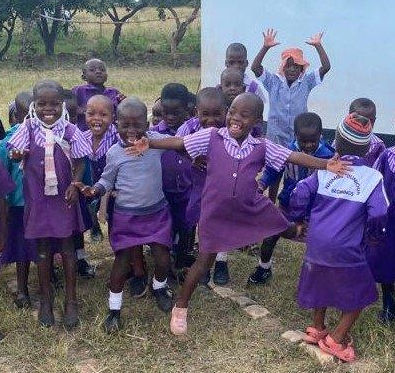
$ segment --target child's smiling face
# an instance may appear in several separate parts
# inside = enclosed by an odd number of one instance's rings
[[[215,127],[219,128],[224,125],[226,114],[226,108],[223,101],[219,99],[201,98],[197,108],[199,121],[203,128]]]
[[[321,132],[318,129],[314,128],[304,128],[295,133],[295,134],[298,145],[300,149],[303,153],[310,154],[310,155],[314,153],[317,149],[318,148],[321,136]]]
[[[61,117],[62,111],[62,105],[63,101],[62,96],[58,90],[52,87],[41,87],[35,96],[35,110],[38,118],[43,122],[48,125],[52,125]]]
[[[244,74],[246,69],[248,65],[248,61],[244,53],[238,51],[232,50],[226,55],[225,66],[228,67],[233,67],[238,69]]]
[[[104,98],[99,96],[94,96],[87,102],[86,115],[86,122],[92,132],[93,135],[99,137],[103,135],[108,129],[113,120],[113,109],[112,102],[110,102]]]
[[[185,121],[188,117],[188,113],[186,105],[184,105],[182,101],[178,99],[166,99],[162,101],[162,115],[163,119],[170,128],[178,129]]]
[[[142,107],[138,106],[133,107],[131,106],[122,108],[122,110],[118,110],[117,127],[119,135],[123,142],[127,145],[132,145],[134,141],[139,139],[143,137],[148,128],[147,113]]]
[[[240,143],[242,143],[248,135],[253,127],[259,120],[259,113],[260,109],[258,105],[257,97],[252,94],[246,93],[238,96],[234,99],[228,111],[226,118],[226,123],[230,136],[237,140]]]
[[[291,83],[297,80],[300,76],[303,70],[303,66],[295,63],[292,57],[291,57],[287,59],[286,64],[285,64],[283,69],[286,80],[290,83]]]

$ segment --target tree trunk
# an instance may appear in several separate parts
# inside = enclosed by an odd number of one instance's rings
[[[118,49],[121,33],[123,24],[121,23],[116,23],[114,27],[114,30],[112,38],[112,48],[114,56],[117,56],[118,54]]]
[[[45,51],[47,56],[52,56],[55,52],[55,44],[57,36],[60,23],[57,19],[61,17],[61,5],[56,5],[55,10],[53,18],[57,18],[52,21],[51,29],[49,29],[48,19],[44,18],[41,18],[38,24],[41,36],[45,46]],[[42,10],[43,15],[44,14],[44,10]]]
[[[11,44],[14,29],[15,25],[16,17],[14,17],[11,19],[11,23],[9,27],[3,27],[3,30],[5,30],[7,34],[7,38],[6,42],[4,46],[0,51],[0,60],[2,60],[4,56],[7,52]]]
[[[33,19],[31,15],[22,19],[22,34],[21,45],[18,56],[18,60],[21,65],[25,66],[32,62],[33,52],[32,34],[33,24]]]

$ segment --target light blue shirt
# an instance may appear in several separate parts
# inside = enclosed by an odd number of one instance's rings
[[[108,152],[106,158],[106,165],[100,179],[94,186],[100,190],[101,195],[108,191],[115,190],[116,194],[115,201],[115,209],[129,212],[135,215],[144,215],[154,213],[163,208],[167,203],[162,188],[162,180],[161,157],[164,150],[149,149],[140,156],[127,155],[120,141],[111,147]],[[169,136],[149,131],[146,134],[148,138],[163,138]]]
[[[307,106],[307,101],[311,90],[317,85],[321,83],[321,79],[319,73],[319,69],[312,72],[303,74],[289,86],[284,76],[278,74],[274,74],[264,69],[263,73],[259,78],[268,93],[269,97],[270,108],[268,116],[267,133],[266,137],[273,142],[286,147],[290,143],[294,140],[294,120],[297,115],[308,111]]]

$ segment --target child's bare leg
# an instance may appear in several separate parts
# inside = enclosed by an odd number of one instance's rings
[[[16,262],[17,288],[17,295],[15,301],[16,306],[19,308],[25,308],[30,307],[31,303],[30,301],[28,287],[28,280],[30,265],[30,261],[28,262]]]
[[[318,331],[322,331],[325,330],[325,320],[326,308],[315,308],[313,312],[313,325]]]
[[[49,239],[38,239],[37,242],[38,260],[37,262],[40,292],[40,300],[39,321],[42,325],[47,326],[52,326],[54,323],[54,317],[52,307],[52,300],[50,280],[51,275],[52,257],[50,250]]]
[[[268,196],[271,201],[275,204],[276,202],[278,192],[281,180],[281,177],[279,177],[274,184],[269,187]]]
[[[359,316],[361,311],[362,310],[355,310],[357,311],[349,312],[342,312],[342,315],[338,325],[331,335],[334,340],[338,343],[343,343],[344,345],[347,340],[347,336],[351,328]]]
[[[132,251],[131,252],[131,260],[133,271],[133,275],[136,277],[141,277],[145,276],[145,266],[143,250],[143,246],[137,246],[139,247],[134,247]]]
[[[65,279],[65,307],[64,322],[66,327],[71,328],[78,324],[78,309],[77,305],[76,284],[76,257],[74,244],[73,237],[70,237],[62,239],[61,244],[62,248],[61,253],[64,271]]]
[[[205,253],[199,252],[197,259],[188,272],[184,283],[181,289],[177,299],[176,306],[179,308],[187,308],[189,300],[199,281],[199,280],[207,271],[213,264],[216,257],[216,253]]]

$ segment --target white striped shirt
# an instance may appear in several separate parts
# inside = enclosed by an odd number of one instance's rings
[[[87,142],[91,148],[91,154],[88,155],[88,158],[94,161],[96,161],[103,157],[108,151],[111,147],[113,145],[117,142],[117,130],[114,124],[111,124],[108,129],[104,134],[95,153],[93,153],[93,136],[91,130],[84,131],[83,134]]]
[[[45,147],[45,134],[42,128],[39,119],[28,119],[25,124],[21,125],[19,128],[7,143],[7,147],[10,149],[16,149],[22,151],[30,149],[30,135],[29,127],[32,128],[34,141],[37,145],[43,148]],[[82,158],[92,153],[92,151],[83,134],[75,125],[60,118],[52,129],[54,136],[63,139],[66,128],[71,128],[73,134],[70,140],[68,141],[70,146],[70,154],[71,158]]]
[[[239,159],[244,159],[254,150],[255,146],[264,142],[266,147],[265,158],[265,166],[269,166],[278,171],[280,171],[284,166],[292,151],[280,145],[275,144],[266,139],[253,138],[250,133],[240,146],[235,139],[231,137],[226,127],[218,129],[218,134],[223,137],[225,149],[231,157]],[[194,158],[201,155],[207,155],[208,148],[212,131],[217,129],[211,128],[207,128],[190,135],[183,137],[186,150],[191,157]]]

